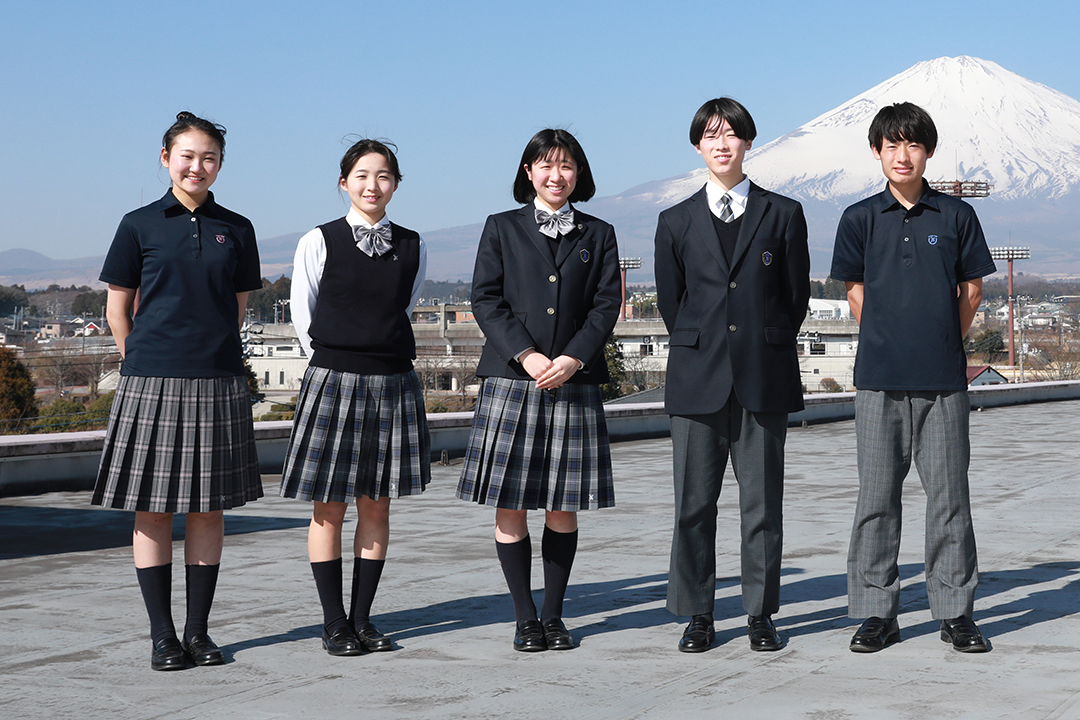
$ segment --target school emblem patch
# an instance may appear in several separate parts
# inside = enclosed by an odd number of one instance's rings
[[[928,243],[931,245],[936,245],[938,241],[938,236],[936,235],[929,235],[928,238]]]
[[[770,266],[773,259],[772,252],[766,251],[762,253],[762,261],[765,266]]]
[[[227,241],[225,235],[219,234],[216,235],[216,240],[219,244],[223,244]]]
[[[586,249],[582,249],[580,252],[580,257],[583,263],[586,263],[590,261],[590,252]]]

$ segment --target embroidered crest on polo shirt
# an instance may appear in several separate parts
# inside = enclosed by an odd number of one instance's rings
[[[765,266],[770,266],[773,259],[772,252],[766,251],[762,253],[762,261]]]
[[[929,235],[928,238],[928,243],[931,245],[936,245],[938,241],[938,236],[936,235]]]
[[[220,244],[224,244],[226,241],[226,236],[222,234],[218,234],[214,237],[216,237],[216,241]]]
[[[580,252],[580,257],[583,263],[589,263],[591,255],[587,249],[582,249]]]

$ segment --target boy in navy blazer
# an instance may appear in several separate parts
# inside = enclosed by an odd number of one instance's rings
[[[795,338],[807,311],[810,292],[807,229],[800,203],[758,187],[745,176],[741,165],[757,133],[753,119],[741,104],[727,97],[706,102],[694,116],[689,137],[710,171],[706,186],[686,200],[660,213],[655,239],[655,269],[659,308],[670,335],[665,406],[671,417],[676,515],[671,552],[667,608],[675,614],[692,617],[678,645],[682,652],[708,651],[714,638],[715,550],[717,503],[729,454],[740,490],[742,593],[752,650],[777,650],[783,645],[770,616],[779,609],[784,453],[788,414],[804,408]]]

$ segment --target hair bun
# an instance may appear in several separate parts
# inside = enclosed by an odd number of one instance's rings
[[[176,116],[176,120],[187,120],[196,119],[196,117],[193,113],[186,111],[180,111]]]

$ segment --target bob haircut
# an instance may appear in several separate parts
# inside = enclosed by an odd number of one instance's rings
[[[923,145],[928,153],[932,153],[936,147],[938,136],[935,124],[928,113],[920,107],[909,102],[903,102],[881,108],[871,123],[868,135],[869,143],[879,153],[885,140],[896,142],[903,140]]]
[[[573,191],[568,198],[568,202],[586,202],[594,196],[596,187],[586,155],[575,137],[564,129],[544,129],[534,135],[525,148],[519,163],[513,187],[513,198],[522,205],[532,202],[536,196],[536,192],[529,178],[525,168],[534,164],[560,150],[572,157],[578,166],[577,181]]]
[[[756,127],[751,115],[741,103],[729,97],[721,97],[706,102],[697,110],[690,127],[689,136],[691,145],[698,146],[704,133],[712,126],[721,124],[725,119],[738,138],[752,142],[756,137]]]
[[[398,161],[395,154],[396,146],[392,142],[363,138],[354,143],[345,153],[340,162],[340,178],[345,180],[359,159],[368,154],[375,153],[382,155],[387,159],[396,182],[401,183],[402,175],[400,171]]]
[[[199,117],[187,111],[182,111],[176,115],[176,121],[163,135],[162,146],[168,155],[179,136],[189,131],[195,130],[203,132],[218,144],[220,153],[220,160],[223,161],[225,153],[225,139],[226,129],[220,125]]]

